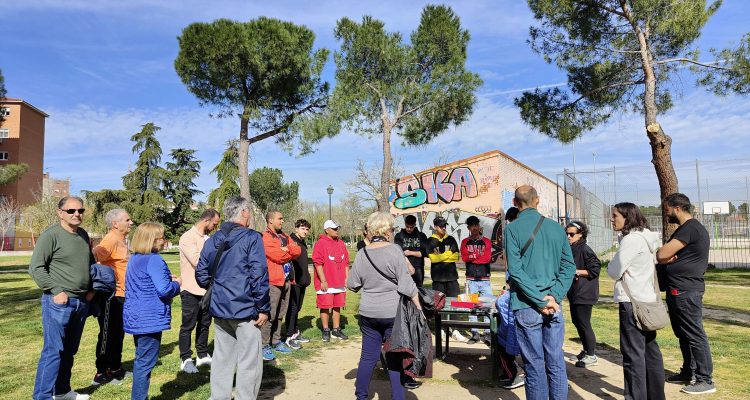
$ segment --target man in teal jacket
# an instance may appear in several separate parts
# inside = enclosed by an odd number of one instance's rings
[[[517,335],[526,373],[526,398],[530,400],[567,399],[568,387],[566,368],[562,347],[564,338],[564,321],[560,304],[572,283],[576,268],[563,228],[552,220],[544,218],[536,209],[540,199],[532,186],[524,185],[515,190],[514,205],[520,209],[518,219],[506,227],[506,254],[511,286],[511,306],[515,313]]]

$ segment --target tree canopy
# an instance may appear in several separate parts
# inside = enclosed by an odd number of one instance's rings
[[[171,231],[176,232],[180,231],[186,225],[190,225],[193,221],[186,218],[193,204],[195,196],[204,193],[197,189],[194,182],[200,174],[200,161],[195,158],[195,150],[178,148],[171,150],[170,155],[171,161],[167,162],[164,181],[164,195],[167,200],[171,202],[172,209],[169,213],[166,221]]]
[[[225,200],[232,196],[236,196],[240,195],[239,184],[238,155],[238,140],[234,139],[227,142],[225,150],[219,163],[212,169],[211,173],[216,175],[219,187],[210,192],[207,200],[208,205],[221,212]]]
[[[314,33],[306,27],[272,18],[261,17],[247,22],[238,22],[225,19],[220,19],[210,23],[194,23],[186,27],[178,39],[180,50],[175,62],[175,68],[182,81],[204,106],[218,107],[218,116],[238,116],[240,120],[238,162],[240,191],[243,197],[249,197],[248,177],[248,150],[250,144],[274,136],[279,144],[290,146],[300,136],[306,120],[312,118],[326,106],[329,85],[321,80],[320,74],[328,56],[327,49],[313,49]]]
[[[380,211],[387,211],[392,162],[391,147],[392,133],[399,134],[407,145],[424,145],[453,125],[457,125],[465,121],[471,113],[476,100],[474,92],[482,84],[478,75],[466,70],[467,47],[470,37],[468,31],[461,28],[460,20],[448,6],[426,6],[422,13],[420,24],[410,37],[410,43],[406,43],[399,32],[387,32],[383,22],[365,15],[360,24],[345,17],[339,20],[334,32],[341,45],[334,57],[336,65],[336,84],[325,120],[306,132],[308,141],[314,142],[335,134],[343,127],[367,136],[382,135],[383,162],[376,202]]]
[[[298,200],[299,188],[298,182],[285,183],[283,180],[283,173],[280,169],[264,167],[254,170],[249,177],[249,184],[251,196],[260,211],[264,214],[273,209],[283,211],[291,209]]]
[[[750,43],[747,34],[737,49],[713,50],[716,60],[702,63],[694,44],[706,23],[721,5],[721,1],[689,0],[682,1],[662,0],[625,1],[621,0],[529,0],[529,5],[538,24],[530,28],[529,43],[549,63],[553,63],[567,72],[567,87],[542,89],[526,92],[515,101],[525,122],[542,133],[566,143],[604,123],[616,114],[633,111],[644,114],[645,129],[652,151],[652,159],[663,197],[679,190],[671,158],[671,137],[664,132],[657,117],[673,106],[673,81],[682,67],[689,64],[698,75],[697,84],[711,87],[715,93],[724,94],[731,92],[746,93],[750,87],[748,60]],[[664,234],[669,235],[673,227],[669,227],[664,216]]]

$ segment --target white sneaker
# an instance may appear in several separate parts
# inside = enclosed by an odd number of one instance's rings
[[[458,330],[453,330],[452,334],[452,338],[456,341],[461,342],[467,342],[467,338],[461,334]]]
[[[191,357],[187,359],[182,361],[180,369],[186,373],[190,374],[197,373],[199,372],[194,363]]]
[[[204,357],[198,357],[196,360],[196,366],[199,367],[206,365],[206,366],[210,366],[212,361],[212,358],[210,354],[208,354]]]
[[[86,394],[80,394],[76,392],[71,390],[71,391],[63,395],[54,395],[53,398],[55,400],[89,400],[90,396]]]

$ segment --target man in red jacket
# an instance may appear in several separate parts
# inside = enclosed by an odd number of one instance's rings
[[[266,214],[267,228],[262,237],[268,269],[269,283],[269,293],[271,304],[271,314],[268,320],[261,328],[263,348],[263,359],[267,361],[275,359],[274,351],[284,353],[288,353],[292,351],[281,339],[281,330],[283,319],[287,311],[291,282],[294,278],[293,273],[292,260],[299,256],[301,252],[301,248],[282,231],[282,227],[284,220],[282,213],[278,211],[270,211]]]
[[[346,293],[346,281],[348,276],[349,258],[346,246],[339,238],[339,225],[331,219],[324,222],[325,234],[320,236],[314,247],[312,258],[315,270],[314,283],[317,295],[317,306],[320,310],[321,322],[323,328],[322,340],[328,342],[332,336],[345,341],[349,337],[343,333],[340,326],[340,309],[345,305]],[[333,332],[329,328],[329,321],[333,313]]]
[[[477,293],[479,296],[488,297],[492,296],[492,291],[490,283],[490,268],[492,249],[491,241],[488,238],[483,236],[479,218],[475,216],[470,216],[466,221],[470,236],[462,240],[460,248],[462,260],[466,263],[466,285],[469,293]],[[472,335],[467,344],[473,344],[479,342],[479,333],[477,329],[472,329]],[[477,316],[469,316],[470,320],[476,320]]]

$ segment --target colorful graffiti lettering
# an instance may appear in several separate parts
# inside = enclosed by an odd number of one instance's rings
[[[396,181],[394,207],[401,209],[405,209],[417,207],[423,204],[438,204],[438,202],[449,203],[460,200],[465,196],[471,198],[478,197],[478,187],[477,182],[470,168],[466,167],[457,167],[451,171],[441,170],[425,173],[418,178],[414,175],[409,179]]]

